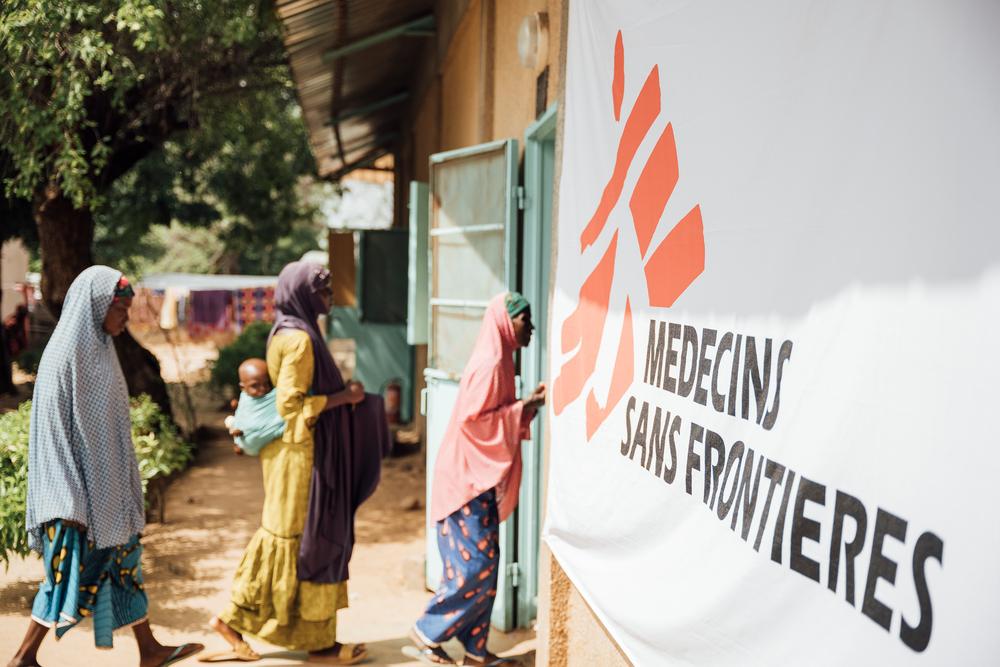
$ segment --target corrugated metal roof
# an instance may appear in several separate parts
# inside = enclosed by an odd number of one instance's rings
[[[390,151],[397,140],[405,98],[424,45],[424,23],[403,32],[403,27],[432,15],[433,0],[277,0],[275,9],[284,29],[284,42],[309,135],[310,143],[321,176],[337,179],[354,166],[367,164],[375,158]],[[396,35],[375,44],[373,38],[388,33]],[[349,51],[345,55],[330,59],[337,49]]]

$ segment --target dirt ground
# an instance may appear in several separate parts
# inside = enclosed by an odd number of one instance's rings
[[[213,430],[209,443],[203,444],[193,465],[168,487],[165,522],[147,526],[143,564],[153,629],[162,642],[203,642],[209,651],[227,648],[206,626],[207,620],[227,603],[231,578],[246,543],[259,524],[262,499],[260,466],[257,458],[234,455],[222,425],[223,413],[199,410],[199,420]],[[351,564],[349,607],[338,615],[338,641],[367,643],[374,665],[416,665],[399,652],[408,642],[405,635],[430,596],[423,588],[424,476],[422,453],[386,460],[379,490],[360,510],[357,522],[357,542]],[[27,624],[31,602],[43,572],[39,559],[14,560],[6,572],[0,571],[0,665],[15,652]],[[89,620],[56,642],[52,635],[46,639],[39,656],[42,665],[137,665],[138,653],[128,630],[116,633],[114,651],[96,651]],[[534,665],[534,632],[523,631],[507,634],[492,630],[489,647],[496,653],[519,658],[522,665]],[[306,654],[290,652],[250,640],[265,658],[256,665],[298,665],[308,660]],[[445,646],[458,659],[462,650],[457,644]],[[419,509],[407,509],[416,498],[421,500]],[[180,664],[197,665],[193,658]]]

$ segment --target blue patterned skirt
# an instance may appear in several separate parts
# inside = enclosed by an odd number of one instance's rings
[[[147,617],[148,600],[143,588],[141,565],[142,547],[137,534],[125,545],[99,549],[77,528],[56,520],[46,525],[42,535],[45,577],[35,598],[32,610],[32,619],[42,625],[55,628],[57,639],[85,618],[93,618],[95,643],[98,648],[111,648],[113,630],[137,624]]]
[[[490,489],[471,501],[437,524],[437,539],[444,567],[444,573],[439,590],[414,628],[426,645],[435,646],[454,637],[459,639],[469,655],[479,658],[485,656],[490,619],[497,591],[499,557],[499,521],[495,490]]]

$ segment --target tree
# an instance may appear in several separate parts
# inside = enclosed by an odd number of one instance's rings
[[[0,144],[4,149],[0,165],[6,200],[0,209],[13,212],[11,223],[21,226],[28,210],[34,223],[43,268],[42,294],[53,314],[58,315],[68,287],[79,272],[93,263],[94,214],[104,206],[114,183],[178,132],[198,128],[205,105],[241,98],[255,91],[288,87],[288,75],[277,21],[267,1],[255,0],[4,0],[0,13]],[[124,338],[119,348],[132,391],[148,390],[162,405],[166,395],[153,357],[130,338]]]
[[[321,188],[312,178],[313,164],[301,118],[291,90],[253,92],[238,100],[203,106],[199,131],[184,133],[169,141],[114,184],[106,207],[95,214],[100,261],[130,268],[134,272],[183,270],[189,272],[275,274],[288,262],[315,248],[325,226],[319,221],[317,204],[308,195]]]

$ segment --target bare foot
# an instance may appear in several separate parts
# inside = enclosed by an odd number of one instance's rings
[[[343,646],[340,642],[336,642],[332,647],[319,651],[313,651],[309,652],[309,661],[335,665],[344,664],[340,658],[340,652]],[[354,646],[351,655],[352,659],[357,658],[365,654],[367,651],[365,644],[361,643]]]
[[[231,646],[235,648],[237,644],[243,640],[242,634],[233,629],[227,624],[217,617],[212,617],[209,622],[210,628],[216,632],[226,640]]]
[[[169,660],[171,664],[178,662],[198,653],[204,649],[203,644],[191,643],[180,647],[170,646],[160,646],[147,654],[142,656],[140,660],[140,667],[159,667]]]
[[[35,659],[29,660],[16,657],[10,660],[7,664],[7,667],[42,667]]]

